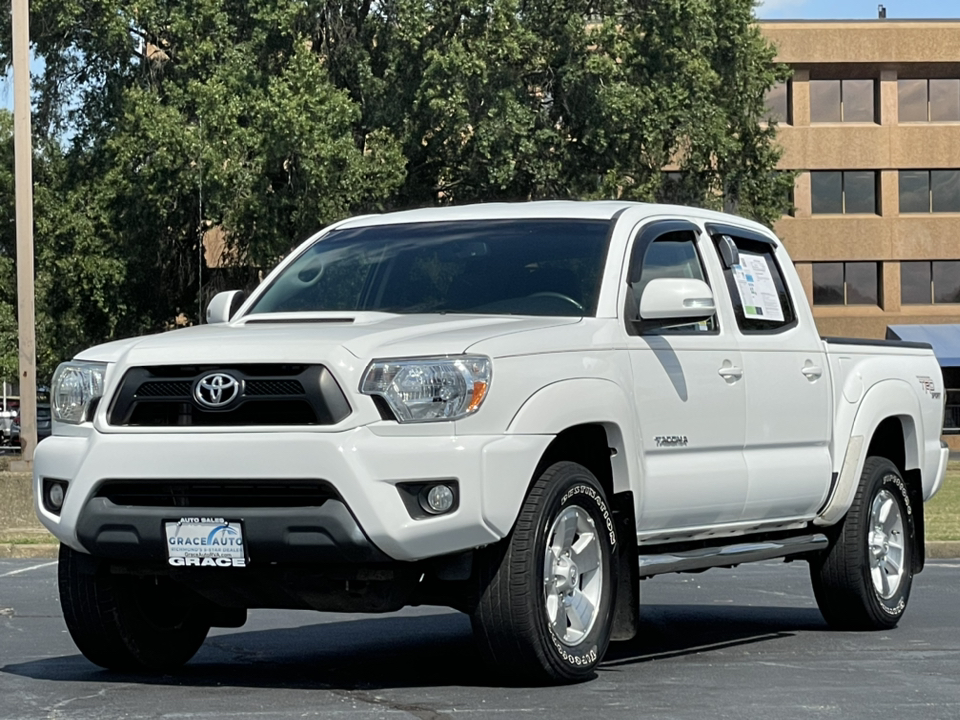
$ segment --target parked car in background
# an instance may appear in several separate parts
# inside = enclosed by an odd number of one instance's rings
[[[52,429],[52,421],[51,408],[48,403],[41,403],[37,405],[37,439],[38,443],[51,435]],[[21,446],[21,416],[18,410],[11,426],[11,433],[10,444],[16,446]]]
[[[37,435],[38,442],[50,436],[51,434],[51,407],[49,403],[37,404]]]
[[[8,446],[12,444],[12,427],[16,414],[13,410],[5,411],[0,410],[0,446]]]

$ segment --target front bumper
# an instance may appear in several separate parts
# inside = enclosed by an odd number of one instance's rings
[[[361,562],[385,559],[412,561],[454,553],[493,543],[506,536],[514,523],[536,465],[552,437],[545,435],[480,436],[421,436],[377,434],[376,427],[368,426],[342,432],[99,433],[91,428],[87,436],[53,436],[37,447],[34,473],[35,497],[40,499],[43,479],[65,480],[70,483],[59,517],[36,502],[38,517],[59,540],[76,549],[103,556],[157,560],[163,559],[162,522],[188,516],[213,516],[243,520],[251,561]],[[235,482],[320,480],[329,484],[339,497],[314,508],[136,507],[115,505],[96,495],[102,483],[112,480],[138,482],[192,480],[200,479]],[[410,515],[397,488],[398,483],[453,479],[459,483],[459,508],[447,515],[416,519]]]

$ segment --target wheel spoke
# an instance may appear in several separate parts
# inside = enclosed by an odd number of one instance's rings
[[[575,510],[571,508],[564,512],[562,519],[562,530],[558,528],[558,536],[562,536],[562,551],[568,551],[572,548],[577,529],[577,514]]]
[[[592,572],[598,568],[600,564],[600,547],[595,533],[582,533],[572,549],[572,556],[582,576]]]
[[[882,562],[878,568],[881,584],[881,593],[884,597],[888,597],[890,594],[890,579],[886,571],[885,562]]]
[[[887,531],[885,525],[891,511],[893,502],[891,498],[885,496],[885,494],[879,494],[875,502],[874,516],[879,524],[884,527],[884,531]]]
[[[581,633],[590,627],[595,609],[593,605],[586,595],[578,590],[575,590],[570,600],[567,612],[567,616],[570,621],[571,628]]]
[[[900,514],[895,501],[891,496],[887,501],[881,510],[881,524],[885,533],[889,536],[900,521]]]
[[[549,612],[554,632],[558,638],[563,639],[567,631],[567,614],[563,598],[553,595],[553,608],[548,607]]]
[[[899,577],[901,570],[900,558],[895,558],[888,554],[885,558],[881,566],[887,576],[891,576],[895,578]]]

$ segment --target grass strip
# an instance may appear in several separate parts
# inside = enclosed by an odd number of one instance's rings
[[[926,537],[927,541],[951,540],[960,542],[960,462],[951,462],[948,466],[947,474],[939,491],[925,507]]]

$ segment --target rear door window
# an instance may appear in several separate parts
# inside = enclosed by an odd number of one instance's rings
[[[724,275],[739,329],[744,333],[774,333],[783,331],[796,325],[796,315],[794,306],[775,255],[776,246],[771,241],[740,236],[726,231],[712,235],[717,248],[728,238],[737,247],[740,262],[729,264],[724,261]]]

